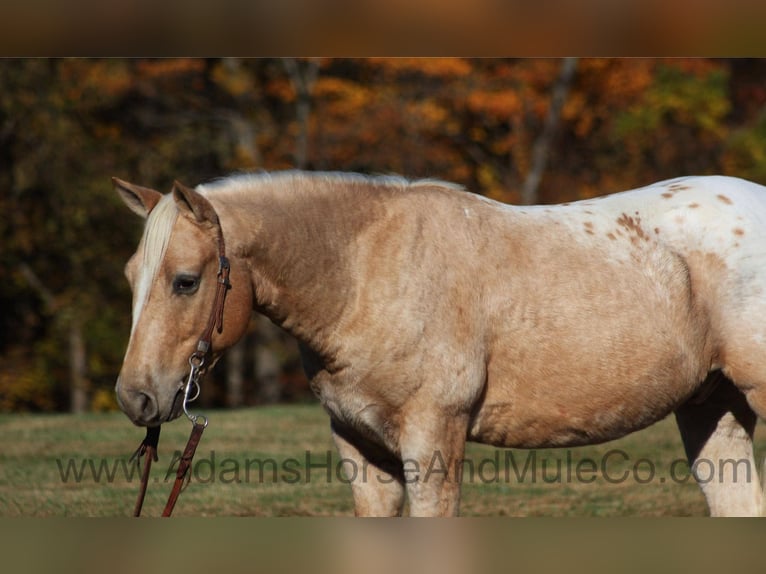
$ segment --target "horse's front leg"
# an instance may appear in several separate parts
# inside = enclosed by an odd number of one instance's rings
[[[463,463],[468,422],[468,415],[449,415],[424,409],[414,409],[401,427],[400,442],[404,481],[406,486],[411,516],[458,516]]]
[[[356,516],[374,516],[381,517],[400,516],[404,505],[405,491],[402,473],[402,465],[395,457],[368,443],[333,421],[332,426],[333,439],[344,465],[347,478],[351,484]]]

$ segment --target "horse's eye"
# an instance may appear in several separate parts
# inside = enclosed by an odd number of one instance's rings
[[[175,294],[189,295],[195,293],[199,286],[199,278],[192,275],[177,275],[173,281],[173,290]]]

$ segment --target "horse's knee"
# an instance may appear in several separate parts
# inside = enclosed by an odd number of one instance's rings
[[[435,415],[430,419],[430,423],[423,424],[425,419],[419,418],[410,425],[404,424],[400,439],[402,460],[404,461],[405,480],[411,516],[457,516],[459,509],[462,474],[462,462],[464,454],[468,421],[467,417],[448,417]]]
[[[354,514],[358,517],[390,517],[401,516],[404,503],[405,491],[404,485],[393,475],[381,473],[376,475],[374,479],[381,482],[370,485],[363,480],[355,480],[351,484],[354,501]]]
[[[401,515],[404,504],[405,492],[401,463],[391,455],[358,437],[354,437],[346,430],[333,423],[333,439],[340,455],[346,479],[351,486],[354,502],[354,511],[356,516],[377,516],[381,517]]]

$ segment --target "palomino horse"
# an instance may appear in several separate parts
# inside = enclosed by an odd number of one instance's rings
[[[168,196],[115,179],[115,187],[131,209],[147,219],[144,236],[125,270],[134,292],[131,336],[116,388],[120,406],[136,425],[155,426],[179,416],[190,355],[213,303],[218,263],[217,238],[222,231],[231,262],[230,285],[221,331],[212,333],[212,361],[244,335],[253,307],[298,338],[309,383],[331,418],[332,433],[341,455],[369,471],[351,484],[357,515],[400,515],[406,494],[412,515],[456,515],[461,483],[454,473],[412,474],[412,468],[426,469],[436,455],[445,469],[460,468],[466,440],[517,448],[577,446],[612,440],[650,425],[674,412],[690,463],[704,459],[716,469],[715,478],[700,484],[713,515],[749,515],[761,513],[762,499],[751,442],[757,418],[766,412],[766,188],[729,177],[689,177],[569,205],[521,207],[504,205],[441,182],[331,173],[284,172],[234,176],[190,190],[177,182]]]

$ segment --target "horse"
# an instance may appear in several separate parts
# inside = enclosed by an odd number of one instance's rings
[[[133,292],[130,338],[115,388],[119,405],[136,426],[154,427],[180,416],[188,363],[216,292],[220,240],[224,238],[230,261],[230,284],[219,328],[214,330],[205,370],[245,334],[253,308],[296,337],[309,385],[329,415],[332,438],[342,458],[370,471],[350,482],[356,516],[401,516],[406,499],[412,516],[451,516],[459,513],[460,477],[452,473],[419,474],[437,454],[445,468],[459,469],[467,440],[507,448],[572,447],[608,441],[647,427],[673,413],[692,469],[702,459],[714,468],[716,480],[698,480],[712,516],[762,514],[763,498],[751,444],[757,419],[766,415],[766,188],[741,179],[722,176],[683,177],[601,197],[556,205],[520,206],[499,203],[448,182],[330,172],[281,171],[234,175],[190,188],[177,181],[168,195],[114,178],[114,187],[129,208],[146,220],[142,238],[125,271]],[[733,461],[745,462],[756,472],[745,479]]]

